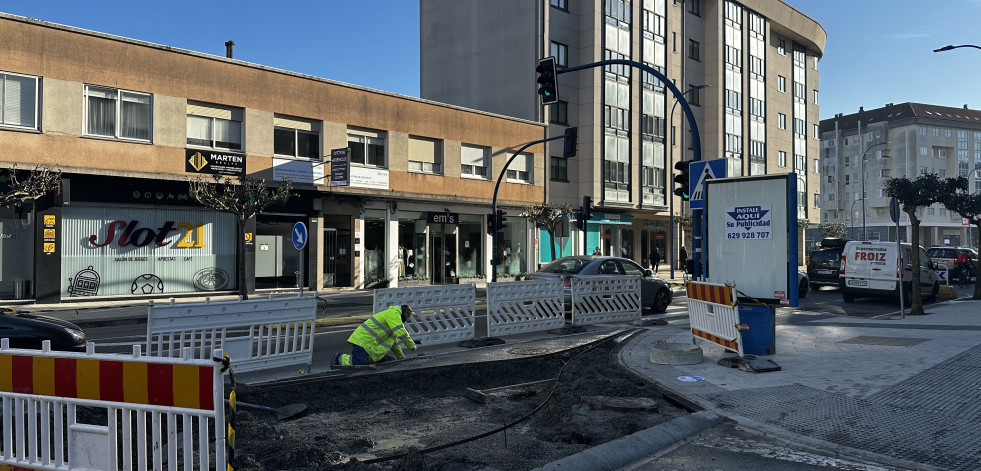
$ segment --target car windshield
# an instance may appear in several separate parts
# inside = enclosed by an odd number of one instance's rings
[[[835,261],[841,258],[840,252],[832,251],[814,251],[811,256],[812,260],[817,261]]]
[[[545,266],[538,271],[544,273],[571,274],[577,274],[591,260],[582,258],[561,258]]]
[[[945,259],[951,259],[955,258],[954,249],[940,248],[933,248],[928,251],[928,256],[932,259],[936,259],[940,258]]]

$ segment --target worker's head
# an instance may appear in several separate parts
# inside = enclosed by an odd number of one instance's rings
[[[401,314],[401,318],[403,322],[407,320],[412,314],[412,309],[407,305],[404,304],[400,306]]]

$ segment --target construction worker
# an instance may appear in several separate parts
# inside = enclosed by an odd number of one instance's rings
[[[416,344],[410,337],[403,324],[412,314],[411,308],[404,304],[399,307],[391,306],[368,319],[355,330],[347,340],[353,346],[351,355],[338,353],[335,357],[334,364],[342,366],[363,365],[383,361],[386,355],[390,351],[394,354],[396,359],[402,359],[404,355],[398,343],[400,341],[410,350],[416,350]]]

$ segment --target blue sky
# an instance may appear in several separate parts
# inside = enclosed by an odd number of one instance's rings
[[[225,41],[234,39],[236,59],[411,96],[419,96],[418,0],[329,0],[282,2],[243,0],[231,2],[172,0],[152,1],[3,0],[0,11],[126,37],[223,56]],[[791,4],[823,25],[829,37],[821,64],[820,102],[821,118],[857,111],[860,105],[868,109],[909,101],[981,109],[981,88],[976,85],[981,74],[981,49],[965,48],[933,54],[935,48],[949,44],[981,44],[981,0],[787,0]]]

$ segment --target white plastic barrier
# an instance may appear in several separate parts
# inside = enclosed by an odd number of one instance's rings
[[[398,306],[405,304],[411,307],[415,314],[404,325],[412,338],[421,342],[425,345],[448,343],[473,339],[475,335],[476,290],[473,284],[443,285],[397,288],[385,288],[374,290],[373,312],[379,312],[391,306]]]
[[[550,280],[528,280],[530,281],[496,282],[487,284],[487,316],[489,336],[499,336],[546,330],[563,327],[565,322],[563,310],[563,288],[560,283]]]
[[[132,356],[50,351],[48,341],[42,350],[11,349],[7,338],[0,341],[0,397],[2,401],[2,447],[0,465],[29,469],[62,470],[222,470],[226,468],[222,364],[216,361],[141,356],[140,347],[135,344]],[[209,352],[216,358],[222,358],[222,351]]]
[[[735,288],[730,285],[718,284],[692,281],[687,284],[687,293],[691,330],[693,336],[705,339],[738,353],[743,357],[743,345],[741,341],[739,328],[740,324],[736,305]]]
[[[571,285],[572,325],[592,324],[640,319],[641,314],[641,299],[640,295],[641,285],[640,277],[610,276],[599,276],[586,278],[572,278]]]
[[[176,304],[174,300],[165,305],[149,304],[146,351],[148,355],[168,357],[180,355],[184,347],[191,347],[193,358],[210,358],[212,349],[221,348],[230,356],[236,373],[249,372],[305,364],[308,371],[312,363],[316,313],[316,295],[273,298],[257,300]]]

